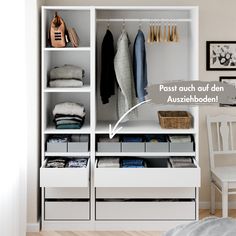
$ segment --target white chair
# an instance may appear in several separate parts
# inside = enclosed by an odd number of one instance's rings
[[[220,157],[224,158],[227,155],[236,155],[236,147],[235,143],[236,139],[235,135],[236,133],[236,117],[223,115],[213,117],[207,116],[208,139],[209,145],[210,164],[211,176],[211,213],[214,214],[215,212],[215,190],[217,189],[222,195],[222,217],[228,217],[228,195],[236,194],[236,166],[226,166],[220,167],[215,166],[215,158]]]

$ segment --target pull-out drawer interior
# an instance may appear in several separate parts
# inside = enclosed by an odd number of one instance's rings
[[[195,163],[196,167],[194,168],[167,168],[167,158],[150,158],[148,161],[152,164],[146,168],[98,168],[96,163],[95,170],[95,187],[200,187],[200,168],[197,163]]]
[[[96,201],[96,220],[195,220],[195,201]]]
[[[89,220],[89,201],[45,201],[45,220]]]
[[[44,162],[42,167],[40,169],[40,187],[88,187],[89,185],[89,159],[86,168],[46,168],[46,161]]]
[[[56,188],[52,187],[50,188],[45,188],[45,199],[88,199],[89,197],[89,188]]]
[[[194,187],[188,188],[163,188],[165,187],[157,188],[116,188],[112,187],[114,188],[96,188],[96,198],[99,199],[188,199],[192,199],[196,197],[195,194],[196,191]]]

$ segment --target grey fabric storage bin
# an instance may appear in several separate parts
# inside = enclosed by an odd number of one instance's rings
[[[67,143],[53,143],[47,142],[47,147],[46,151],[49,152],[67,152]]]
[[[121,152],[121,143],[119,142],[98,142],[97,144],[98,152]]]
[[[194,151],[194,147],[193,142],[177,143],[171,143],[170,141],[170,152],[192,152]]]
[[[88,142],[68,142],[68,152],[88,152]]]
[[[169,143],[167,142],[146,142],[146,152],[169,152]]]
[[[122,142],[122,152],[145,152],[145,143],[143,142]]]

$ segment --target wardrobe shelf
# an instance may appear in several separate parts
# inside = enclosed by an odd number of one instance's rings
[[[49,126],[45,129],[44,134],[89,134],[91,132],[89,124],[84,124],[82,128],[80,129],[57,129],[52,125],[53,126]]]
[[[167,134],[193,134],[197,132],[194,128],[188,129],[165,129],[161,128],[158,122],[159,121],[151,121],[147,120],[145,121],[130,121],[123,123],[120,124],[119,127],[124,127],[117,133],[122,134],[130,134],[128,133],[137,134],[162,134],[160,133]],[[98,121],[96,127],[96,133],[99,134],[105,134],[109,133],[109,124],[111,124],[113,128],[115,124],[115,121]]]
[[[47,47],[43,49],[46,51],[90,51],[90,47],[76,47],[78,48],[71,47],[59,48],[55,48]]]
[[[75,88],[45,88],[44,91],[46,93],[52,93],[56,92],[54,93],[59,92],[57,93],[64,92],[72,92],[70,93],[78,92],[82,92],[86,93],[87,91],[87,93],[91,92],[91,89],[89,85],[84,85],[83,87]]]
[[[161,157],[178,156],[195,156],[195,152],[96,152],[96,156],[139,156],[156,157]]]
[[[64,157],[86,157],[90,156],[90,152],[45,152],[45,154],[43,154],[47,157],[51,157],[49,156],[55,157],[53,156]]]

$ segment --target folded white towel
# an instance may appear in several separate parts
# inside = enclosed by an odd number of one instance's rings
[[[56,80],[53,80],[49,81],[49,86],[52,87],[81,87],[83,86],[83,82],[81,80],[69,79],[60,79]]]
[[[81,67],[73,65],[65,65],[63,66],[54,68],[50,70],[50,79],[70,79],[75,78],[82,79],[84,76],[84,71]]]
[[[65,102],[55,105],[55,106],[53,110],[53,115],[55,116],[57,114],[73,115],[77,115],[81,117],[84,117],[85,115],[85,110],[83,105],[76,103],[69,102]]]

